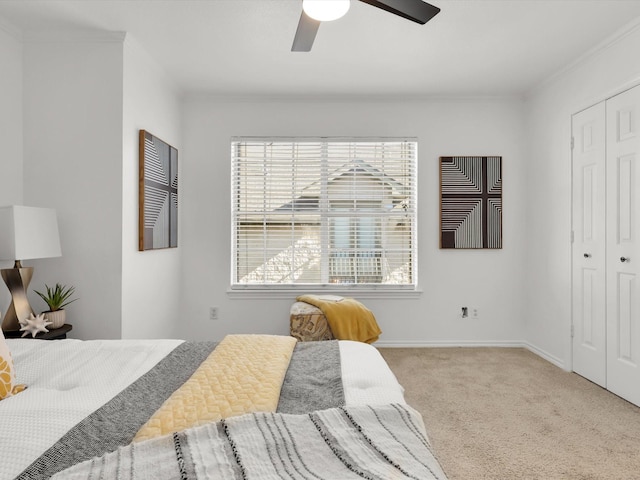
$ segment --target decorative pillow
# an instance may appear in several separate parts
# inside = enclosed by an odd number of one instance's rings
[[[12,358],[1,329],[0,330],[0,401],[10,396],[14,395],[22,391],[27,387],[24,385],[15,385],[15,373]]]

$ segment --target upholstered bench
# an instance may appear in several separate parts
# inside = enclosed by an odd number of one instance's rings
[[[335,338],[322,311],[318,308],[305,302],[296,302],[291,306],[290,313],[290,335],[300,341],[312,341],[331,340]]]

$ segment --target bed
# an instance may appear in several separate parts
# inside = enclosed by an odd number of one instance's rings
[[[351,341],[297,342],[294,338],[265,335],[230,335],[219,343],[172,340],[105,340],[83,341],[71,339],[52,341],[7,339],[18,382],[28,385],[26,390],[0,401],[0,479],[80,478],[291,479],[410,478],[423,480],[446,478],[432,451],[420,415],[405,403],[402,388],[374,346]]]

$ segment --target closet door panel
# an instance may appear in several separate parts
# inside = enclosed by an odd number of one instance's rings
[[[636,87],[608,100],[606,105],[607,119],[607,307],[607,389],[640,406],[640,293],[638,289],[638,276],[640,272],[640,242],[638,236],[638,229],[640,221],[640,173],[638,164],[640,153],[640,87]]]
[[[572,227],[574,238],[572,249],[573,276],[572,280],[573,290],[573,369],[577,373],[602,386],[606,386],[606,381],[605,242],[605,104],[603,102],[572,116],[573,153],[573,222]]]
[[[617,336],[614,340],[614,344],[617,349],[615,355],[618,361],[627,362],[634,367],[636,363],[636,353],[632,342],[633,324],[633,319],[632,315],[636,286],[636,279],[635,275],[621,274],[618,274],[618,283],[617,287],[618,293],[618,318],[615,332]]]

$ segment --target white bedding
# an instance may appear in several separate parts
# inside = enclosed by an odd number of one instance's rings
[[[0,462],[0,479],[13,479],[78,422],[104,404],[150,369],[179,344],[182,340],[154,340],[150,341],[108,340],[83,341],[69,339],[56,341],[7,339],[16,370],[18,382],[27,384],[28,388],[23,392],[0,402],[0,448],[3,458]]]
[[[53,341],[7,339],[8,345],[13,357],[19,383],[25,383],[30,387],[20,394],[0,402],[0,448],[3,458],[0,462],[0,480],[13,479],[43,453],[74,425],[107,402],[130,384],[148,371],[179,344],[182,340],[105,340],[83,341],[70,339]],[[340,349],[346,405],[405,403],[402,388],[377,350],[368,344],[340,340]]]
[[[398,403],[405,404],[404,391],[381,355],[374,347],[366,343],[345,340],[339,342],[341,359],[341,367],[346,406],[363,405],[380,405],[392,403]]]

